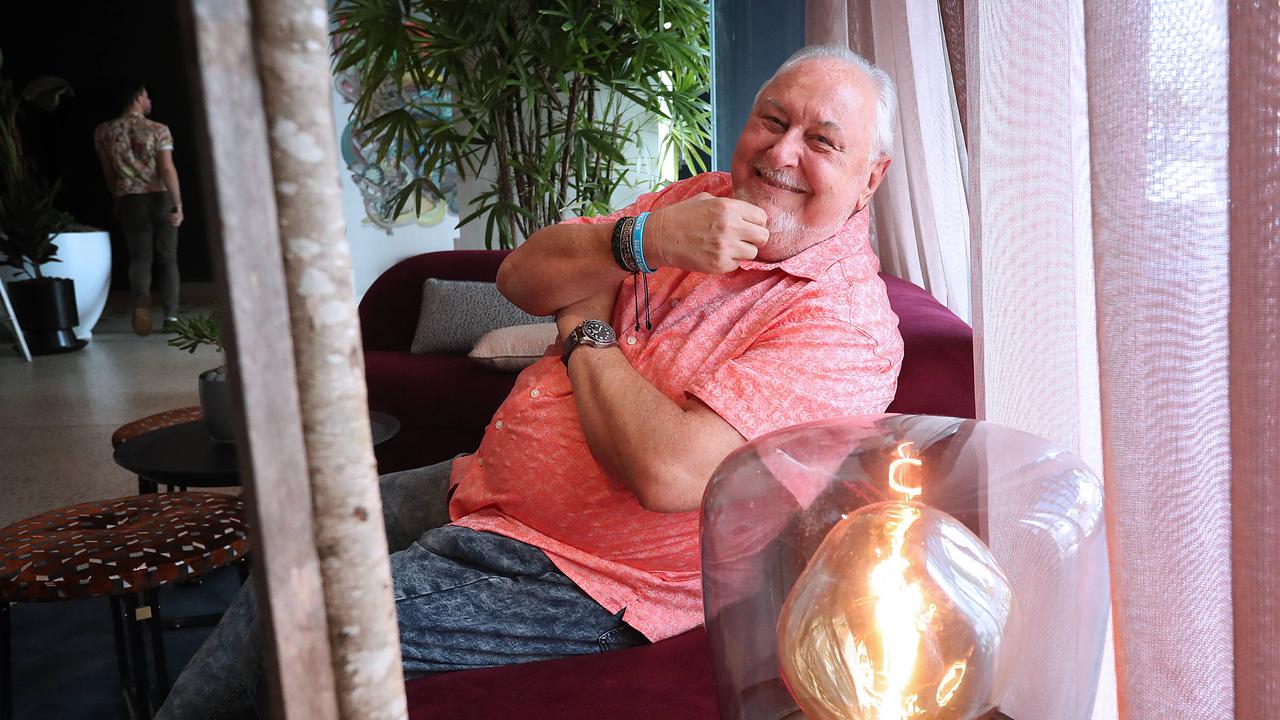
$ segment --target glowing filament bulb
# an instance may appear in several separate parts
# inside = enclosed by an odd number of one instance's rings
[[[900,520],[890,526],[890,555],[870,570],[869,589],[875,601],[875,626],[881,641],[882,664],[881,669],[882,686],[879,690],[878,717],[882,720],[902,720],[912,717],[918,710],[915,697],[906,694],[916,667],[921,631],[920,624],[925,608],[924,596],[919,585],[909,581],[910,562],[903,554],[906,533],[911,525],[920,515],[916,509],[904,506]]]
[[[917,485],[907,485],[903,483],[909,467],[918,467],[922,465],[922,460],[909,455],[909,449],[913,443],[909,442],[903,442],[898,447],[895,453],[896,457],[890,464],[888,474],[888,482],[891,489],[903,494],[903,500],[910,500],[922,493],[922,488]]]
[[[947,705],[954,696],[964,677],[967,666],[966,661],[960,660],[951,665],[940,682],[937,690],[935,699],[938,706],[943,707]]]
[[[913,454],[913,443],[899,440],[886,449],[889,500],[841,514],[788,594],[778,624],[779,664],[788,688],[807,717],[819,720],[958,720],[985,716],[1004,689],[994,672],[1010,614],[1011,594],[1008,582],[983,542],[952,517],[923,503],[923,461]]]
[[[996,671],[998,654],[1005,649],[1003,634],[1008,625],[990,630],[994,615],[1010,605],[1009,585],[981,541],[950,516],[924,505],[894,500],[868,506],[851,513],[830,531],[789,594],[779,619],[779,662],[786,684],[804,713],[811,720],[964,720],[986,716],[1004,690]],[[953,561],[962,554],[975,562],[952,564],[945,573],[930,572],[941,561]],[[990,602],[977,603],[975,592],[985,592]]]

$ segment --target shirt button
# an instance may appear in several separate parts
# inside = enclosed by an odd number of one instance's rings
[[[628,345],[634,346],[637,342],[637,340],[635,336],[629,336],[626,341]]]
[[[477,466],[482,466],[484,465],[484,461],[483,457],[481,457],[477,456],[476,462]]]
[[[495,428],[501,430],[504,426],[504,422],[501,420],[497,420],[495,423]]]
[[[530,397],[535,398],[539,397],[541,391],[537,388],[535,388],[530,391]]]
[[[671,305],[674,307],[678,306],[680,302],[680,298],[672,298],[671,301]]]

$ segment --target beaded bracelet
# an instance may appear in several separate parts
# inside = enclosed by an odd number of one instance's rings
[[[623,217],[616,222],[612,231],[611,244],[611,250],[616,263],[626,272],[635,273],[639,271],[634,255],[634,247],[632,239],[633,229],[636,218],[632,217]]]

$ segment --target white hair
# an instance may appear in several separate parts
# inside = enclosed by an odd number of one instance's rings
[[[769,80],[762,85],[756,96],[757,102],[764,89],[778,77],[803,62],[816,59],[833,60],[854,68],[868,77],[877,88],[876,117],[876,130],[868,157],[868,163],[874,162],[882,155],[887,154],[893,146],[897,103],[896,87],[888,74],[847,47],[831,45],[812,45],[800,49],[783,62]]]

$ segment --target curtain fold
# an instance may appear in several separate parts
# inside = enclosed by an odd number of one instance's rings
[[[936,0],[810,0],[806,4],[807,43],[847,45],[885,70],[898,86],[898,125],[892,151],[893,163],[873,201],[873,243],[884,271],[922,286],[966,321],[970,320],[969,257],[969,217],[965,195],[967,159],[942,28],[942,20]]]
[[[968,122],[976,378],[979,417],[1028,431],[1075,453],[1096,470],[1101,470],[1101,433],[1094,320],[1088,118],[1081,0],[1056,0],[1034,3],[1023,0],[985,0],[965,3]],[[1090,717],[1097,666],[1073,667],[1066,660],[1080,647],[1091,661],[1102,655],[1102,647],[1094,647],[1104,628],[1066,626],[1043,618],[1019,661],[1021,670],[1000,708],[1014,719],[1077,720]],[[1058,613],[1074,612],[1073,597],[1063,598]],[[1107,595],[1106,583],[1079,591]],[[1104,692],[1098,704],[1105,708],[1110,696]]]
[[[1234,679],[1236,717],[1243,718],[1280,718],[1280,501],[1280,279],[1280,59],[1280,3],[1234,2],[1229,5],[1229,168],[1231,204],[1230,315],[1230,355],[1232,574],[1235,670]]]
[[[958,118],[965,138],[967,141],[967,90],[964,7],[964,0],[939,0],[942,23],[952,81],[957,103]]]
[[[1231,567],[1231,501],[1229,283],[1227,16],[1224,2],[1161,0],[1138,2],[1088,2],[1085,19],[1091,131],[1094,231],[1105,466],[1120,707],[1121,718],[1233,718]]]

